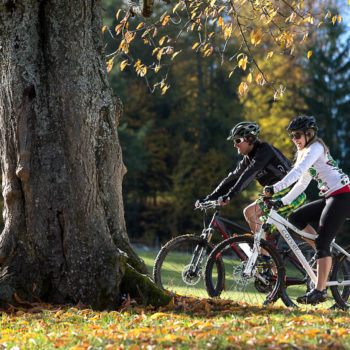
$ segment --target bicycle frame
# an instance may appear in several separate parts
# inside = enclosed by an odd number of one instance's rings
[[[254,244],[253,250],[251,255],[248,260],[247,264],[245,268],[244,273],[248,275],[252,275],[253,269],[255,265],[256,260],[259,253],[260,241],[261,239],[265,238],[265,232],[264,225],[271,224],[277,226],[276,227],[296,256],[309,276],[316,285],[317,281],[317,277],[308,263],[305,257],[302,253],[297,244],[291,236],[286,227],[287,227],[302,237],[309,239],[314,241],[317,236],[302,231],[297,228],[285,219],[278,214],[276,210],[271,209],[268,219],[259,232],[255,235]],[[333,240],[331,244],[331,247],[347,256],[348,260],[350,260],[350,255]],[[350,285],[350,280],[346,280],[342,282],[330,281],[327,282],[326,286],[343,286]]]

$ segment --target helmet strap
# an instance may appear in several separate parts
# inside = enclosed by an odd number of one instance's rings
[[[307,142],[307,135],[308,133],[304,131],[305,139],[306,142],[304,147],[305,147],[315,138],[316,134],[316,132]]]

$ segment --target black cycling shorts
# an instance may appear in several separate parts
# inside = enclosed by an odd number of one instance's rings
[[[309,223],[318,222],[318,226],[317,230],[318,237],[315,242],[319,257],[330,256],[329,250],[331,242],[339,230],[346,219],[346,218],[350,217],[350,192],[346,192],[329,197],[320,199],[304,205],[291,214],[288,219],[294,226],[301,230],[305,228]],[[321,253],[327,251],[327,254]]]

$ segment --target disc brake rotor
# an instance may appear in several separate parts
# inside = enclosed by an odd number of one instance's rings
[[[184,282],[188,285],[194,285],[198,284],[201,279],[202,275],[202,271],[201,267],[197,273],[191,270],[191,265],[187,265],[186,267],[185,265],[182,271],[182,278]]]

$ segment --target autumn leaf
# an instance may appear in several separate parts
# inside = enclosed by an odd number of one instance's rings
[[[144,24],[144,22],[142,22],[137,26],[136,30],[138,30],[142,28]]]
[[[163,43],[167,36],[163,36],[159,41],[159,44],[160,46],[164,44]]]
[[[245,82],[241,82],[241,84],[239,86],[239,94],[242,95],[246,94],[247,93],[249,88],[247,83]]]
[[[167,15],[162,22],[162,26],[165,26],[168,22],[170,18],[170,17],[171,16]]]
[[[247,79],[247,80],[250,84],[252,81],[252,73],[249,73]]]
[[[307,57],[309,60],[312,54],[312,52],[310,49],[307,54]]]
[[[107,63],[107,72],[110,72],[113,66],[113,64],[115,57],[112,57]]]
[[[273,56],[274,52],[273,51],[269,51],[271,52],[268,52],[267,57],[267,59],[271,58]]]
[[[120,69],[122,72],[127,65],[128,63],[128,60],[125,60],[121,62],[120,67]]]
[[[104,27],[103,25],[102,32],[102,36],[107,28],[106,24]]]
[[[261,30],[260,28],[256,30],[252,30],[250,34],[251,39],[251,43],[255,45],[257,45],[261,42],[262,34]]]
[[[258,73],[255,79],[255,81],[257,84],[261,84],[262,79],[263,81],[263,77],[262,73]]]
[[[181,50],[179,51],[178,51],[174,53],[173,54],[171,58],[172,61],[182,50]]]
[[[246,69],[247,61],[247,56],[243,57],[243,58],[239,60],[238,65],[241,69],[242,68],[245,72]]]
[[[197,43],[195,43],[192,47],[193,50],[197,48],[199,45],[198,41]]]

